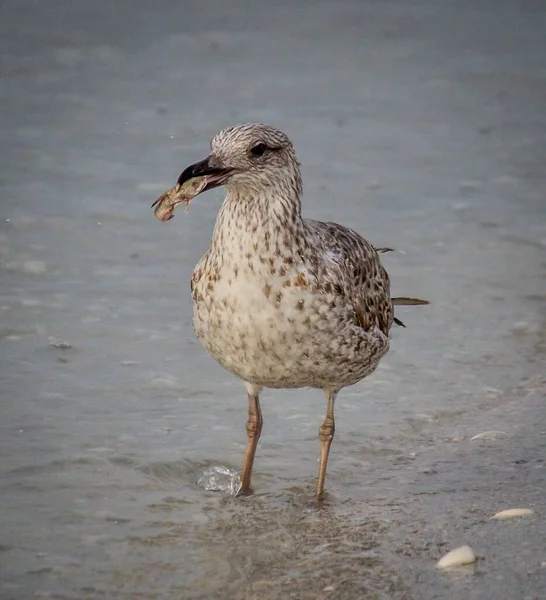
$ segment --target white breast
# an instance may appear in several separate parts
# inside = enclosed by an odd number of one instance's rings
[[[294,268],[283,276],[265,278],[259,270],[253,272],[247,267],[239,269],[236,277],[231,266],[225,264],[217,281],[210,284],[205,277],[195,284],[195,291],[202,300],[194,303],[194,327],[197,335],[214,358],[227,369],[243,379],[271,387],[299,387],[298,380],[301,376],[301,368],[308,351],[307,347],[312,341],[309,330],[321,318],[316,306],[316,298],[309,292],[308,281],[309,275],[305,269]]]

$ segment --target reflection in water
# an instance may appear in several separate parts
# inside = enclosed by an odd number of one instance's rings
[[[400,577],[386,566],[379,550],[381,533],[386,529],[371,509],[347,504],[337,506],[326,501],[319,507],[312,498],[312,485],[309,489],[297,488],[279,497],[264,495],[234,500],[226,499],[216,508],[205,512],[206,522],[172,525],[166,532],[143,538],[132,538],[129,544],[146,549],[154,557],[176,556],[181,550],[186,554],[190,545],[193,568],[190,573],[185,568],[178,584],[186,599],[213,597],[220,589],[228,598],[282,598],[289,593],[298,598],[318,598],[323,591],[372,590],[376,593],[392,591],[399,593],[406,589]],[[178,570],[172,562],[164,567],[175,582]]]

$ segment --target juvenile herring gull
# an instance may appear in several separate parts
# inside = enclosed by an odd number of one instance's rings
[[[195,332],[209,353],[226,369],[244,381],[248,397],[247,445],[242,468],[242,493],[250,493],[253,462],[263,423],[259,399],[262,388],[317,388],[325,391],[327,402],[326,416],[318,431],[321,446],[319,474],[316,492],[318,499],[323,495],[329,449],[334,436],[334,402],[340,389],[354,384],[373,372],[389,347],[389,332],[394,321],[393,304],[426,303],[406,298],[391,299],[389,278],[379,259],[378,250],[355,232],[335,223],[303,219],[301,215],[302,180],[298,161],[291,141],[280,130],[261,124],[241,124],[224,129],[212,139],[210,156],[184,170],[168,198],[164,195],[157,201],[156,216],[168,221],[175,205],[209,189],[222,185],[227,188],[227,195],[217,217],[210,247],[195,268],[191,282]],[[189,197],[183,191],[189,188],[193,190]]]

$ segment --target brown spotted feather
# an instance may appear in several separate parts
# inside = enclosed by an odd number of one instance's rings
[[[306,220],[305,224],[313,239],[322,239],[318,261],[317,280],[328,288],[333,287],[343,301],[353,305],[355,324],[367,330],[376,325],[387,337],[393,322],[393,312],[390,297],[390,283],[388,275],[381,263],[376,249],[356,232],[336,223]],[[338,268],[333,268],[333,263],[337,263]]]

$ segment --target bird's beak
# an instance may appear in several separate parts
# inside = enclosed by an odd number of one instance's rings
[[[233,172],[233,169],[223,167],[215,157],[210,156],[205,159],[190,166],[185,169],[178,178],[177,184],[180,188],[188,181],[197,177],[206,179],[206,185],[197,193],[201,193],[219,186],[223,184]]]
[[[187,207],[193,198],[205,191],[222,185],[237,170],[223,167],[215,157],[208,156],[208,158],[192,165],[185,169],[179,177],[176,185],[161,196],[152,204],[152,208],[156,208],[154,214],[159,220],[164,221],[170,220],[173,216],[175,207],[179,204],[185,203]]]

